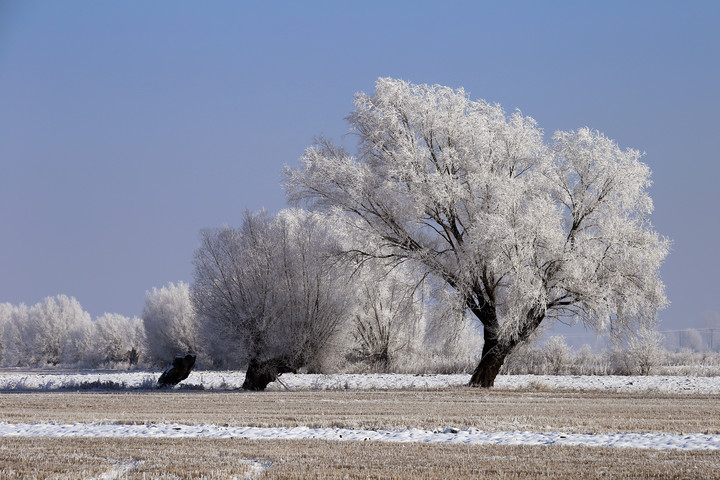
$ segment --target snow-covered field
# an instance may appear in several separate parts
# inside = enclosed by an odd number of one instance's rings
[[[191,437],[269,439],[308,439],[403,442],[515,445],[572,445],[605,446],[658,449],[720,450],[720,434],[669,434],[637,433],[585,434],[554,432],[527,432],[523,431],[485,432],[473,429],[432,431],[420,429],[397,430],[366,430],[339,428],[283,428],[225,427],[214,425],[184,425],[168,423],[154,423],[139,425],[88,423],[61,424],[54,423],[10,424],[0,422],[0,436],[89,437]],[[637,377],[601,376],[528,376],[498,376],[495,388],[512,390],[525,389],[551,391],[569,391],[682,394],[720,394],[720,377],[684,377],[654,376]],[[0,392],[47,392],[63,390],[133,390],[154,389],[158,374],[150,372],[22,372],[0,371]],[[308,375],[282,375],[281,382],[269,385],[270,390],[343,390],[442,389],[465,385],[470,377],[466,375],[435,375],[365,374]],[[244,372],[224,372],[196,371],[177,388],[224,391],[240,389]]]
[[[587,391],[623,393],[709,394],[720,394],[720,377],[664,376],[561,376],[539,375],[499,375],[495,384],[496,389],[519,390],[528,389],[550,391]],[[130,390],[155,388],[159,373],[144,371],[64,372],[0,371],[0,392],[21,391],[90,390]],[[467,385],[470,375],[349,374],[318,375],[314,374],[285,374],[280,377],[280,382],[270,383],[268,390],[375,390],[442,389]],[[244,371],[193,371],[189,378],[174,388],[225,391],[240,390],[244,379]]]

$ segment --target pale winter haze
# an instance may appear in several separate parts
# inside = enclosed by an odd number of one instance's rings
[[[69,333],[57,335],[82,343],[85,318],[69,300],[75,298],[93,319],[114,311],[130,319],[142,314],[148,290],[192,282],[200,229],[241,224],[244,210],[278,212],[287,206],[281,182],[283,166],[299,167],[298,159],[317,135],[329,138],[353,152],[357,138],[345,135],[356,92],[374,93],[377,78],[399,78],[413,83],[463,88],[470,98],[501,104],[509,116],[517,109],[536,120],[548,141],[557,132],[600,131],[623,151],[636,148],[652,174],[648,192],[655,206],[649,218],[655,230],[674,242],[660,273],[670,305],[660,313],[661,329],[720,327],[720,299],[718,287],[720,221],[716,211],[720,204],[717,119],[720,103],[720,63],[715,60],[720,42],[720,5],[715,2],[623,2],[540,4],[531,1],[496,4],[417,2],[410,11],[402,3],[366,2],[357,5],[315,4],[177,3],[35,2],[9,1],[0,3],[0,303],[33,306],[50,296]],[[70,353],[63,345],[46,345],[47,361]]]

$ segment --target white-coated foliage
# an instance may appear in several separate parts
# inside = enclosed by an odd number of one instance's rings
[[[358,94],[349,121],[360,142],[356,157],[324,140],[305,151],[301,168],[287,171],[289,197],[318,209],[344,214],[353,229],[354,246],[346,250],[359,258],[382,258],[390,265],[408,262],[415,268],[442,280],[466,305],[501,344],[512,346],[529,337],[545,318],[572,317],[597,330],[629,328],[633,320],[649,321],[666,302],[658,271],[670,245],[653,230],[647,218],[653,207],[648,192],[650,171],[634,149],[623,150],[601,133],[585,128],[572,132],[557,132],[547,144],[534,120],[517,112],[507,115],[499,105],[470,100],[464,91],[437,86],[417,85],[386,78],[377,80],[375,95]]]
[[[450,372],[467,371],[468,367],[476,361],[477,355],[483,345],[483,340],[477,319],[468,312],[464,303],[459,300],[456,294],[443,287],[442,282],[433,282],[428,279],[431,284],[429,301],[425,304],[427,319],[426,327],[423,343],[425,350],[431,357],[428,367]]]
[[[644,326],[631,334],[627,340],[627,345],[624,352],[629,365],[631,364],[630,373],[638,373],[642,375],[649,375],[654,367],[661,363],[666,353],[663,348],[664,336],[652,327]]]
[[[7,348],[5,363],[9,365],[30,365],[43,366],[49,364],[76,364],[82,362],[90,346],[93,325],[89,314],[83,310],[79,302],[74,298],[63,295],[48,297],[29,308],[22,305],[10,309],[10,318],[4,329]]]
[[[16,305],[5,304],[5,314],[9,315],[3,328],[3,333],[5,349],[3,361],[3,365],[10,366],[25,365],[29,365],[33,357],[30,352],[29,346],[22,341],[21,330],[27,319],[28,307],[24,304]]]
[[[8,303],[0,304],[0,349],[2,365],[11,367],[22,366],[44,367],[57,364],[89,367],[122,365],[127,366],[136,364],[145,349],[145,330],[141,319],[106,313],[93,322],[76,299],[62,295],[48,297],[29,308],[23,304],[16,306]]]
[[[2,364],[5,360],[7,337],[6,328],[10,328],[13,313],[16,307],[9,303],[0,303],[0,364]]]
[[[338,266],[332,261],[331,254],[335,248],[334,239],[324,218],[301,210],[284,210],[273,218],[263,211],[257,214],[246,212],[240,228],[225,227],[201,232],[201,245],[195,255],[195,283],[193,287],[193,301],[202,318],[203,328],[214,357],[235,366],[244,364],[251,359],[263,360],[282,356],[291,358],[294,365],[304,365],[312,370],[321,369],[345,314],[347,296]]]
[[[551,336],[546,342],[544,347],[546,360],[549,365],[551,370],[550,373],[556,375],[563,373],[563,368],[568,361],[569,353],[569,348],[565,341],[564,337],[560,336]]]
[[[418,355],[422,349],[422,343],[426,323],[423,279],[415,277],[412,272],[401,266],[388,273],[379,268],[376,262],[369,263],[354,273],[355,281],[352,285],[357,295],[353,315],[354,323],[352,331],[355,343],[354,348],[358,360],[366,362],[371,369],[377,371],[393,371],[400,367],[405,367],[418,359]]]
[[[137,364],[146,347],[145,331],[143,320],[136,317],[131,318],[118,314],[106,313],[96,319],[92,347],[90,356],[94,364],[112,363],[120,363]]]
[[[332,223],[318,214],[296,209],[287,209],[280,212],[275,219],[276,239],[280,242],[278,254],[282,253],[282,277],[281,290],[288,298],[282,322],[294,345],[293,349],[300,358],[302,364],[311,371],[318,371],[330,368],[337,361],[335,357],[339,346],[338,337],[343,323],[347,320],[349,303],[344,266],[334,257],[338,250],[337,241]]]
[[[150,291],[146,292],[145,304],[142,315],[149,354],[153,362],[159,365],[168,364],[176,355],[200,351],[200,336],[194,308],[190,298],[190,289],[188,284],[183,282],[171,283],[159,289],[155,287]]]
[[[27,322],[22,332],[22,338],[37,356],[34,363],[39,364],[52,364],[63,363],[70,364],[82,362],[84,354],[89,347],[92,325],[90,316],[75,298],[59,295],[55,297],[48,297],[28,310]]]

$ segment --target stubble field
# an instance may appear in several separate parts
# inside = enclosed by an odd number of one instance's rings
[[[485,431],[558,431],[570,433],[720,433],[720,403],[715,395],[684,395],[482,390],[463,388],[439,390],[383,391],[295,391],[254,393],[240,392],[70,392],[12,393],[0,394],[0,423],[108,423],[141,424],[165,423],[271,427],[342,427],[364,429],[407,429],[474,428]],[[0,478],[439,478],[720,478],[720,453],[714,451],[652,450],[598,447],[436,444],[309,440],[263,440],[188,438],[64,438],[0,436]]]

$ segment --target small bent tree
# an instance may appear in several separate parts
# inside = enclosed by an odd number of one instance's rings
[[[483,352],[469,385],[491,387],[507,355],[546,321],[560,317],[576,319],[597,330],[630,328],[634,321],[651,321],[666,301],[658,271],[670,244],[658,235],[647,220],[653,205],[648,193],[650,172],[635,149],[621,150],[614,141],[591,129],[556,133],[547,145],[535,121],[516,112],[508,116],[499,105],[470,100],[464,91],[439,86],[415,85],[395,79],[378,79],[375,95],[358,94],[349,121],[360,142],[355,157],[324,139],[306,150],[300,169],[287,169],[289,199],[314,209],[344,213],[355,230],[356,245],[346,252],[359,258],[380,258],[392,265],[407,262],[442,281],[483,325]]]
[[[221,344],[215,347],[236,357],[239,363],[248,365],[243,389],[262,390],[282,373],[291,372],[303,367],[313,370],[321,368],[323,357],[345,314],[345,299],[338,271],[328,259],[328,249],[332,246],[333,238],[320,216],[296,210],[286,210],[274,218],[263,212],[256,214],[246,212],[241,228],[226,227],[201,231],[201,244],[195,254],[195,279],[192,296],[209,344]]]

